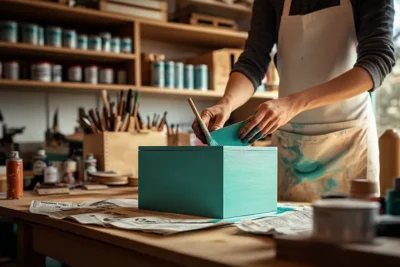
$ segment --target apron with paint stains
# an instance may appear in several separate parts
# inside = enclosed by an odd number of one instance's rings
[[[376,124],[369,95],[365,92],[352,98],[336,103],[303,112],[295,117],[290,122],[279,129],[273,136],[273,144],[277,146],[279,151],[278,170],[279,175],[278,188],[278,196],[280,200],[297,201],[313,201],[320,198],[322,193],[348,193],[351,179],[364,178],[378,182],[379,176],[379,154]],[[304,15],[289,16],[291,4],[291,0],[285,0],[279,35],[278,52],[278,69],[281,83],[279,93],[283,97],[307,89],[330,80],[352,69],[357,59],[356,47],[357,43],[352,6],[349,0],[341,0],[340,5]]]

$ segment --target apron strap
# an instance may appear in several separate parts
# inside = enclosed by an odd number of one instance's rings
[[[289,16],[290,12],[290,11],[292,0],[284,0],[284,7],[282,15],[282,17],[285,17]],[[340,0],[342,1],[344,0]]]

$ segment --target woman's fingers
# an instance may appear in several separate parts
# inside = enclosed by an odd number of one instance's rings
[[[261,135],[261,130],[263,130],[259,128],[257,124],[243,140],[242,138],[242,142],[245,143],[247,143],[258,135]]]
[[[247,121],[245,125],[239,132],[239,137],[243,142],[245,141],[247,136],[261,121],[264,117],[265,113],[264,112],[260,112],[260,110],[258,110],[258,112],[250,117]],[[254,130],[257,131],[257,130],[258,129]],[[254,133],[257,134],[257,132]]]

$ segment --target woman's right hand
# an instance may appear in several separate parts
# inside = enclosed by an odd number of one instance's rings
[[[201,116],[202,120],[205,125],[210,131],[214,131],[224,127],[225,122],[229,119],[232,109],[230,105],[222,101],[216,105],[206,109],[201,112]],[[206,139],[200,127],[199,123],[197,119],[193,120],[192,128],[197,138],[203,142],[201,143],[207,144]]]

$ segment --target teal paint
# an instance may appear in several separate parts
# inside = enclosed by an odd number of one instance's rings
[[[277,207],[277,149],[273,147],[239,147],[218,146],[214,147],[139,147],[139,208],[167,212],[201,216],[219,219],[230,218],[261,214],[276,211]]]
[[[391,189],[387,190],[387,204],[386,202],[387,208],[387,213],[393,215],[400,216],[400,178],[397,177],[393,179],[393,189]]]
[[[224,146],[249,146],[249,143],[243,143],[238,134],[241,129],[245,124],[244,120],[241,122],[237,123],[223,128],[212,132],[210,133],[212,137],[219,145]]]
[[[324,193],[327,193],[332,192],[337,185],[337,182],[332,178],[330,178],[326,180],[325,184]]]

